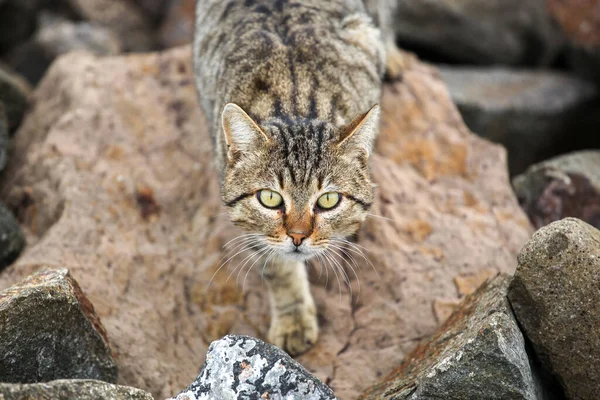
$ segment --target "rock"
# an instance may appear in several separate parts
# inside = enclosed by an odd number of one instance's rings
[[[547,0],[548,8],[550,13],[560,27],[568,42],[568,53],[567,58],[572,68],[583,76],[600,82],[600,9],[598,1],[594,0],[581,1],[579,0]]]
[[[546,71],[513,70],[500,68],[484,69],[442,66],[440,70],[443,80],[447,83],[451,94],[469,128],[483,137],[504,145],[508,151],[510,175],[520,174],[529,165],[586,143],[587,145],[600,146],[600,138],[595,133],[600,122],[600,115],[595,111],[599,105],[597,101],[598,91],[587,82],[568,75]]]
[[[147,15],[156,23],[164,19],[167,11],[167,7],[175,0],[134,0],[134,3]]]
[[[209,348],[205,363],[196,380],[172,400],[192,400],[209,399],[232,400],[248,398],[279,400],[335,400],[332,390],[321,382],[279,348],[248,336],[230,335],[212,343]]]
[[[420,50],[424,53],[434,54],[438,59],[480,65],[504,64],[509,65],[547,65],[553,60],[561,43],[561,37],[548,14],[544,0],[467,0],[458,2],[450,0],[434,0],[426,1],[398,0],[394,27],[397,37],[403,46]]]
[[[161,26],[159,34],[161,44],[163,48],[168,48],[189,43],[192,41],[195,24],[195,14],[196,0],[173,0],[171,3],[165,18]]]
[[[31,88],[25,80],[5,66],[0,63],[0,102],[4,103],[5,112],[7,117],[10,131],[13,132],[19,125],[28,106],[28,99],[31,92]]]
[[[139,8],[132,2],[125,0],[69,0],[69,2],[77,14],[84,19],[91,22],[105,27],[113,31],[122,40],[122,47],[124,51],[143,52],[153,50],[156,46],[152,31],[150,22]]]
[[[36,84],[40,81],[49,66],[56,57],[67,52],[80,50],[89,51],[98,55],[115,55],[121,52],[121,43],[117,35],[106,27],[84,21],[80,22],[74,22],[52,13],[42,12],[39,17],[39,27],[36,33],[30,40],[16,48],[7,58],[11,66],[28,79],[31,83]]]
[[[16,44],[26,40],[35,31],[36,21],[35,11],[37,11],[35,5],[31,5],[32,1],[16,0],[0,1],[0,54],[4,53]]]
[[[506,274],[489,280],[471,295],[467,296],[458,309],[434,335],[411,352],[394,372],[383,381],[368,390],[360,399],[409,399],[413,400],[438,399],[452,400],[473,399],[524,399],[531,400],[544,398],[537,386],[525,348],[525,342],[506,298],[506,290],[512,278]]]
[[[153,400],[151,395],[139,389],[124,386],[120,386],[96,380],[77,380],[57,380],[49,382],[29,384],[12,384],[0,383],[0,399],[5,400],[28,400],[32,399],[41,400],[70,400],[74,399],[83,400]]]
[[[0,317],[2,334],[0,338],[0,382],[21,383],[43,382],[58,379],[96,379],[114,383],[117,379],[117,368],[113,360],[105,331],[91,304],[67,269],[42,270],[0,293]]]
[[[597,310],[600,294],[598,287],[600,280],[600,231],[575,218],[566,218],[539,229],[519,253],[517,270],[509,289],[508,296],[517,318],[525,334],[531,342],[541,362],[559,377],[568,399],[597,399],[600,388],[600,316]]]
[[[600,230],[600,151],[590,150],[571,153],[548,160],[530,167],[526,172],[513,179],[513,186],[521,205],[536,228],[540,228],[552,222],[568,217],[573,217],[583,220]]]
[[[14,140],[15,151],[0,184],[0,197],[16,212],[28,239],[28,247],[17,263],[0,273],[0,287],[9,285],[46,264],[69,267],[94,305],[110,337],[119,365],[120,383],[148,390],[157,398],[171,397],[195,379],[210,343],[228,334],[245,334],[265,340],[269,323],[269,302],[258,268],[236,280],[240,258],[216,273],[226,252],[222,246],[242,232],[229,223],[221,204],[217,174],[212,165],[211,141],[198,102],[192,75],[190,47],[182,47],[164,53],[100,58],[88,54],[70,53],[56,60],[36,91],[33,108]],[[392,369],[423,336],[431,334],[438,325],[434,301],[458,299],[454,277],[475,275],[482,269],[512,272],[516,255],[532,232],[509,184],[504,150],[468,132],[435,70],[408,57],[403,81],[386,87],[382,104],[384,124],[372,162],[373,177],[379,185],[371,217],[362,226],[357,242],[370,263],[355,252],[356,264],[343,262],[350,275],[352,293],[329,271],[319,276],[319,265],[309,268],[322,334],[313,349],[297,360],[334,391],[340,400],[355,399],[362,391]],[[359,267],[360,290],[350,267]]]
[[[4,103],[0,99],[0,171],[3,170],[6,165],[8,157],[8,148],[10,135],[9,134],[9,124],[8,119],[6,115]]]
[[[19,256],[25,245],[25,240],[19,224],[10,211],[5,206],[0,203],[0,271],[10,264]]]

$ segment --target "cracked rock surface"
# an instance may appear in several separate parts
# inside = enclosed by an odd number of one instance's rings
[[[66,269],[48,269],[39,272],[0,293],[0,382],[26,383],[50,381],[56,379],[96,379],[115,383],[117,379],[117,368],[113,360],[106,333],[92,305],[81,290],[78,284]]]
[[[549,399],[538,383],[537,371],[532,370],[526,351],[524,338],[513,315],[506,296],[508,286],[512,278],[507,275],[501,275],[487,282],[462,302],[458,309],[436,333],[410,353],[397,369],[382,382],[376,385],[360,398],[364,400],[403,399],[420,400],[435,399],[456,400],[467,399],[509,399],[536,400]]]
[[[314,377],[303,367],[278,348],[249,336],[229,335],[222,339],[214,342],[210,345],[205,363],[196,381],[171,400],[207,400],[211,399],[232,400],[247,398],[257,398],[275,400],[336,400],[331,389]]]
[[[270,321],[268,297],[257,266],[246,276],[249,264],[242,270],[242,257],[234,260],[217,272],[225,253],[222,246],[242,233],[229,223],[220,200],[217,174],[212,165],[211,142],[193,84],[189,46],[162,53],[103,58],[80,53],[64,55],[54,63],[34,95],[34,105],[15,138],[15,151],[2,178],[0,197],[16,214],[27,237],[28,246],[17,262],[0,273],[0,288],[5,288],[45,265],[67,267],[77,278],[107,330],[119,369],[119,383],[148,390],[157,398],[170,398],[195,379],[211,342],[229,334],[245,334],[265,340]],[[355,253],[356,264],[345,262],[352,291],[338,281],[331,270],[319,276],[319,265],[308,269],[322,333],[314,348],[297,360],[344,400],[354,399],[366,388],[390,372],[423,337],[433,333],[460,295],[455,283],[477,277],[481,271],[513,271],[515,255],[530,236],[531,226],[519,207],[508,182],[504,149],[477,137],[467,130],[436,71],[408,56],[403,81],[385,87],[382,105],[383,126],[371,164],[377,186],[372,215],[363,225],[357,241],[370,263]],[[357,269],[360,286],[350,267]]]

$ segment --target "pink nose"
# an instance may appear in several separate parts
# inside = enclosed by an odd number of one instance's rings
[[[288,234],[293,240],[294,245],[299,247],[302,242],[307,236],[306,234],[302,233],[288,233]]]

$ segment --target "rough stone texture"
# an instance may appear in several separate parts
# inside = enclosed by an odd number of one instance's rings
[[[231,332],[265,339],[270,322],[268,297],[257,268],[238,277],[240,262],[234,259],[210,281],[223,260],[223,245],[241,233],[229,223],[220,202],[217,175],[212,166],[211,141],[198,105],[191,72],[189,47],[163,53],[99,59],[91,55],[71,54],[58,58],[37,90],[34,107],[15,139],[16,150],[5,173],[1,196],[17,212],[30,244],[17,263],[0,274],[0,287],[6,286],[37,269],[40,263],[70,267],[93,303],[108,332],[117,355],[121,383],[147,390],[159,398],[172,396],[193,381],[211,342]],[[339,399],[351,399],[399,363],[402,358],[424,335],[432,334],[438,323],[433,305],[436,299],[458,299],[454,277],[473,275],[480,270],[513,271],[517,252],[530,236],[531,228],[508,183],[503,149],[471,134],[465,127],[442,82],[431,68],[408,57],[403,81],[386,87],[383,102],[383,128],[371,166],[378,187],[375,204],[357,240],[376,270],[355,253],[361,289],[347,262],[353,296],[331,271],[319,277],[319,265],[309,269],[322,333],[315,347],[297,360],[334,390]]]
[[[0,382],[21,383],[43,382],[58,379],[97,379],[109,382],[117,382],[117,368],[113,360],[105,331],[93,307],[67,269],[47,270],[39,272],[0,293]]]
[[[597,134],[597,128],[600,123],[600,115],[596,111],[600,105],[596,100],[599,92],[588,82],[568,75],[542,71],[513,70],[498,68],[466,68],[445,66],[440,68],[441,74],[468,127],[477,134],[503,145],[508,149],[509,169],[512,175],[522,172],[529,165],[578,146],[600,147],[600,138]]]
[[[31,90],[27,82],[15,73],[0,63],[0,102],[4,103],[5,112],[8,119],[9,129],[12,131],[17,128],[21,121],[28,105],[28,100]]]
[[[19,256],[25,245],[25,239],[18,222],[9,210],[4,205],[0,203],[0,271],[10,264]]]
[[[80,400],[154,400],[151,395],[139,389],[111,384],[106,382],[95,380],[73,379],[75,380],[57,380],[49,382],[29,384],[14,384],[0,383],[0,400],[71,400],[75,399]]]
[[[512,278],[507,275],[501,275],[487,282],[462,302],[458,309],[437,331],[434,335],[411,352],[396,370],[382,382],[369,389],[360,399],[409,399],[413,400],[438,399],[452,400],[475,399],[524,399],[531,400],[544,398],[536,384],[525,349],[525,342],[506,298],[506,290]]]
[[[195,12],[196,0],[172,0],[166,16],[161,26],[159,34],[161,44],[163,48],[168,48],[189,43],[192,41],[195,24]]]
[[[151,395],[139,389],[111,384],[106,382],[95,380],[83,380],[75,379],[73,380],[57,380],[49,382],[29,384],[14,384],[0,383],[0,400],[71,400],[75,399],[80,400],[153,400]]]
[[[142,52],[151,50],[155,48],[155,44],[151,28],[151,24],[139,7],[132,2],[125,0],[68,0],[78,15],[84,19],[89,21],[106,27],[115,32],[122,42],[123,50],[127,51]]]
[[[600,231],[575,218],[566,218],[538,230],[519,253],[517,270],[510,286],[508,296],[517,318],[525,334],[530,340],[542,363],[558,376],[569,399],[597,399],[600,386],[600,316],[598,312],[600,275]]]
[[[31,39],[16,48],[8,57],[9,64],[30,81],[35,84],[40,81],[47,69],[56,57],[70,51],[86,50],[99,55],[115,55],[121,52],[121,43],[119,37],[106,27],[84,21],[80,22],[73,22],[58,15],[42,11],[39,16],[39,25],[38,29]]]
[[[546,9],[545,0],[464,0],[459,2],[451,0],[398,0],[394,28],[398,38],[403,44],[456,61],[482,65],[501,64],[516,65],[529,64],[548,64],[554,57],[561,41],[558,30],[554,27]]]
[[[533,225],[538,228],[566,217],[576,217],[600,229],[600,151],[591,150],[571,153],[548,160],[530,167],[526,172],[513,179],[513,186],[522,207],[529,217]]]
[[[568,38],[569,48],[568,60],[573,68],[584,76],[596,80],[600,83],[600,2],[597,0],[546,0],[550,13],[558,23],[564,35]]]
[[[230,335],[211,344],[203,367],[195,381],[178,395],[170,400],[199,400],[204,399],[235,400],[245,398],[257,398],[275,400],[336,400],[332,390],[321,382],[279,348],[248,336]]]

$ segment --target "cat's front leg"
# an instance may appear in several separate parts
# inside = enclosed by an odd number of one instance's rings
[[[265,277],[268,283],[271,308],[271,324],[268,335],[268,341],[283,349],[291,355],[298,355],[308,350],[315,344],[318,337],[318,324],[315,304],[311,294],[304,262],[289,260],[277,260],[270,263],[265,272]]]

